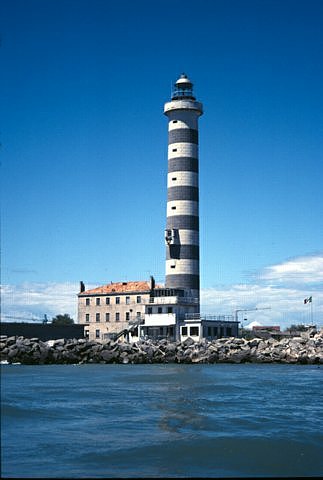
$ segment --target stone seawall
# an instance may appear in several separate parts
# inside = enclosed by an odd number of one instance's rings
[[[123,343],[110,340],[103,342],[90,341],[86,339],[64,339],[52,340],[44,342],[36,338],[13,337],[0,336],[0,350],[2,363],[40,364],[65,364],[106,363],[136,364],[159,363],[247,363],[276,363],[323,364],[323,331],[316,333],[304,333],[299,337],[283,338],[279,340],[272,338],[266,339],[254,338],[250,340],[242,338],[222,338],[211,341],[203,340],[196,343],[190,338],[183,342],[177,342],[144,340],[134,343]]]

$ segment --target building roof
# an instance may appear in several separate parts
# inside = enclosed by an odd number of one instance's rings
[[[128,282],[118,282],[112,283],[88,290],[79,293],[79,296],[93,295],[106,294],[110,294],[138,292],[150,292],[151,288],[151,282],[147,281],[132,281]]]

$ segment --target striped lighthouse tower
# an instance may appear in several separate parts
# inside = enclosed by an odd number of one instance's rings
[[[199,294],[200,290],[199,271],[199,193],[198,170],[198,118],[203,112],[203,105],[196,101],[193,95],[192,84],[186,75],[182,74],[175,84],[171,101],[166,103],[164,107],[164,113],[168,118],[168,143],[167,222],[165,234],[166,250],[166,288],[184,289],[186,297],[195,298],[196,310],[199,311]]]

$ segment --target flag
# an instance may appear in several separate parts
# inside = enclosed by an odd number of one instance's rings
[[[311,303],[312,303],[312,296],[309,297],[304,299],[304,304]]]

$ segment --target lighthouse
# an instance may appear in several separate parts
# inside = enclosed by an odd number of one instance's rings
[[[182,74],[175,84],[170,102],[164,104],[164,113],[168,118],[168,167],[167,190],[167,218],[165,234],[166,252],[166,279],[165,284],[166,288],[173,288],[185,290],[185,296],[191,298],[196,307],[195,311],[199,311],[200,286],[199,255],[199,166],[198,143],[198,118],[203,112],[203,105],[193,97],[193,84],[186,75]]]
[[[204,338],[211,340],[215,338],[237,336],[239,322],[230,315],[209,315],[200,311],[199,231],[199,166],[198,143],[198,118],[203,114],[203,105],[193,97],[193,85],[186,75],[182,74],[175,84],[171,98],[164,106],[164,112],[168,119],[168,169],[167,192],[167,215],[165,232],[166,254],[166,278],[165,285],[157,285],[153,277],[148,281],[112,282],[87,291],[82,281],[80,287],[78,309],[79,324],[84,324],[86,336],[93,340],[117,339],[123,337],[130,341],[136,341],[141,338],[166,339],[173,341],[185,341],[189,338],[198,341]]]

